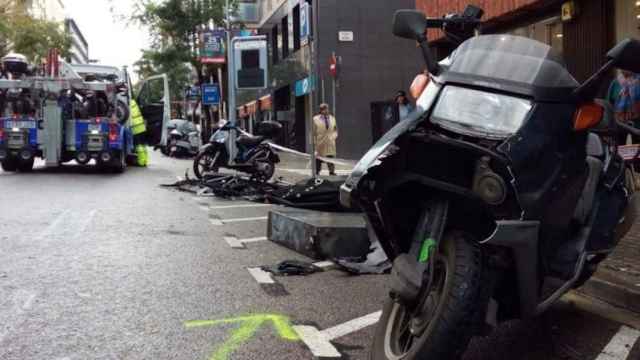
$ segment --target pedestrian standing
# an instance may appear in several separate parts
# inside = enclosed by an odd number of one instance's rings
[[[399,90],[396,95],[395,101],[398,105],[399,109],[399,117],[400,121],[404,120],[416,109],[413,105],[409,100],[406,95],[405,91]]]
[[[627,123],[637,128],[640,128],[640,75],[624,70],[620,70],[617,76],[610,85],[607,98],[613,107],[616,120]],[[618,139],[618,145],[625,145],[627,136],[626,133]],[[636,144],[640,142],[640,138],[636,136],[632,136],[632,143]]]
[[[313,118],[313,132],[316,150],[316,155],[321,157],[332,158],[336,158],[336,141],[338,137],[338,129],[336,120],[334,116],[329,113],[329,104],[321,104],[319,109],[320,113]],[[323,161],[317,158],[316,163],[316,175],[320,174]],[[336,175],[335,170],[335,165],[331,163],[326,163],[332,176]]]

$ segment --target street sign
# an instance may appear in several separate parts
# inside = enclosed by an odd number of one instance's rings
[[[200,33],[200,42],[201,46],[200,51],[200,62],[207,64],[224,64],[226,61],[226,32],[223,30],[214,30],[210,31],[205,31]]]
[[[220,90],[218,84],[202,84],[202,103],[205,105],[215,105],[220,103]]]
[[[268,83],[268,68],[267,42],[265,37],[247,37],[245,38],[234,38],[233,43],[233,48],[234,66],[236,69],[236,77],[235,81],[237,89],[263,89],[267,87]]]
[[[314,87],[315,85],[315,79],[312,77],[308,77],[301,80],[300,80],[295,83],[295,96],[298,97],[306,95],[310,93]]]
[[[311,29],[310,8],[309,2],[303,1],[300,6],[300,37],[302,45],[306,45],[308,42]]]
[[[187,89],[186,94],[187,98],[192,99],[196,98],[194,99],[200,98],[201,94],[201,90],[199,86],[192,86]]]
[[[354,35],[353,31],[339,31],[338,36],[340,42],[353,42],[354,40]]]

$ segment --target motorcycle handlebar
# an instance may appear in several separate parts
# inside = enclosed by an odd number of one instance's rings
[[[482,21],[477,19],[461,17],[456,17],[452,18],[426,18],[427,26],[429,28],[442,28],[446,24],[465,24],[478,25],[482,23]]]

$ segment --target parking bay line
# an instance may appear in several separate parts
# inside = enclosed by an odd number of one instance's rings
[[[235,237],[230,236],[224,238],[226,242],[230,245],[231,248],[238,249],[244,249],[246,248],[245,244],[250,243],[259,242],[268,240],[267,237],[259,237],[244,239],[239,239]]]
[[[596,359],[597,360],[623,360],[627,359],[636,342],[640,336],[640,331],[623,325],[620,329],[607,345]]]
[[[275,281],[272,279],[271,274],[265,271],[260,268],[247,268],[248,272],[252,275],[257,282],[261,284],[275,284]]]
[[[379,311],[321,331],[312,326],[294,326],[294,330],[298,333],[299,336],[315,357],[322,358],[339,358],[343,357],[331,342],[331,341],[358,331],[375,324],[379,321],[382,312]]]
[[[274,206],[271,204],[237,204],[235,205],[212,206],[208,208],[211,210],[222,210],[226,209],[245,208],[258,208],[269,207]]]
[[[210,223],[215,226],[221,226],[230,223],[247,222],[268,220],[268,219],[267,215],[263,217],[239,218],[226,219],[212,218],[210,219]]]

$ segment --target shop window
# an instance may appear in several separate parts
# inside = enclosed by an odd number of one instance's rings
[[[287,58],[289,54],[289,25],[288,16],[285,16],[282,20],[281,26],[282,32],[282,54],[283,60]]]
[[[296,5],[293,10],[293,48],[294,52],[300,49],[301,45],[300,32],[301,21],[300,14],[300,5]]]

